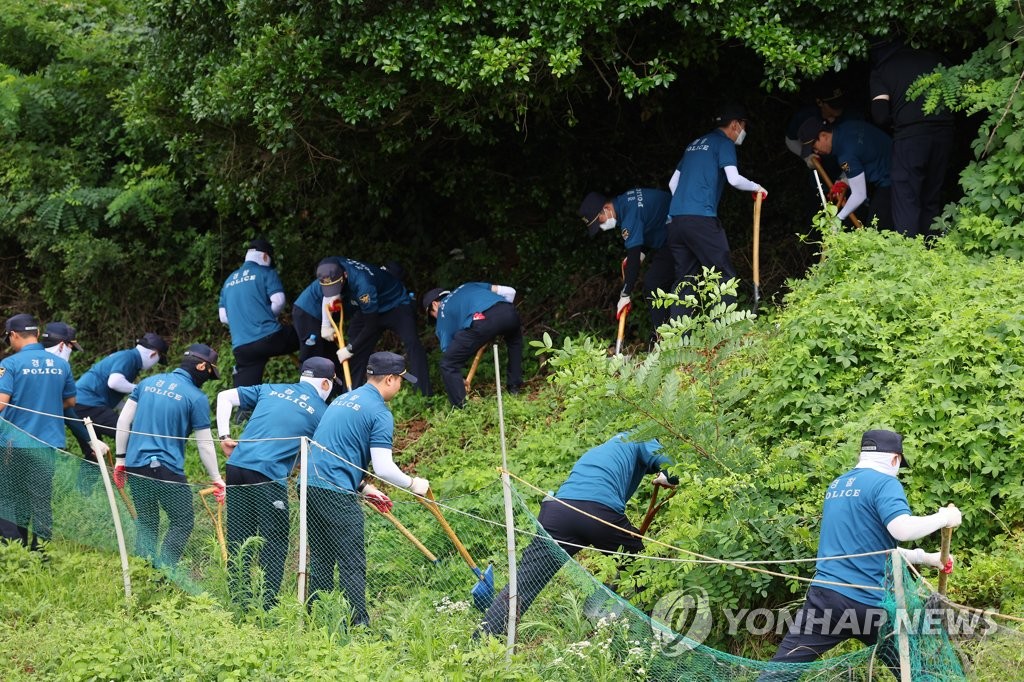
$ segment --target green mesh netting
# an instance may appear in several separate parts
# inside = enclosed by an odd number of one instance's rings
[[[857,680],[890,675],[873,657],[873,648],[850,650],[811,664],[777,664],[747,659],[705,646],[660,622],[611,591],[542,532],[525,499],[515,492],[513,499],[520,576],[528,563],[544,567],[544,584],[533,586],[537,598],[518,619],[517,650],[528,656],[549,656],[573,661],[588,677],[663,680]],[[207,591],[232,608],[271,608],[277,599],[297,598],[299,499],[296,485],[229,486],[227,507],[223,511],[202,485],[162,483],[154,490],[152,482],[129,475],[125,494],[116,497],[129,552],[148,559],[188,592]],[[362,604],[370,627],[389,620],[408,599],[430,599],[439,617],[461,619],[469,647],[483,619],[470,593],[479,581],[454,548],[438,521],[426,508],[403,491],[389,491],[395,503],[391,514],[422,543],[425,553],[376,510],[341,491],[310,491],[309,540],[311,562],[306,572],[319,570],[319,591],[309,613],[312,625],[343,628],[360,619]],[[38,534],[112,552],[118,551],[108,499],[96,465],[62,451],[35,446],[1,419],[0,515]],[[508,580],[502,487],[498,481],[482,489],[438,500],[445,516],[481,570],[493,565],[497,605],[508,596],[501,592]],[[913,680],[963,680],[964,671],[944,630],[909,635]],[[344,539],[361,520],[364,528],[365,582],[362,595],[346,564],[354,547]],[[931,593],[904,570],[906,612],[912,620],[925,610]],[[159,528],[146,531],[129,511],[129,501],[138,513],[155,499],[160,502]],[[315,559],[333,553],[346,558],[327,575]],[[894,623],[898,610],[892,593],[885,602]],[[483,625],[504,638],[503,622]],[[313,514],[313,505],[327,503],[332,513]],[[530,585],[520,584],[520,598],[530,591]],[[587,562],[587,550],[576,556]]]

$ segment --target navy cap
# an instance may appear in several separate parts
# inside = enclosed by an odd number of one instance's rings
[[[184,353],[184,359],[196,358],[200,361],[208,363],[211,369],[211,374],[216,378],[220,378],[219,370],[216,364],[218,359],[218,353],[209,346],[205,344],[191,344]]]
[[[39,333],[39,323],[37,319],[30,314],[17,314],[7,319],[5,326],[5,333],[16,332],[32,332]]]
[[[302,363],[300,370],[301,377],[314,378],[324,378],[333,380],[339,386],[344,387],[341,381],[337,378],[335,365],[333,361],[323,357],[316,356],[309,358]]]
[[[578,210],[578,214],[580,215],[588,230],[588,234],[592,237],[598,233],[600,229],[598,222],[599,216],[608,200],[604,195],[596,192],[590,192],[584,198]]]
[[[265,253],[272,258],[274,254],[274,250],[270,242],[263,238],[255,238],[250,241],[248,245],[248,249],[253,249]]]
[[[376,376],[380,376],[392,374],[400,376],[411,384],[416,384],[418,380],[415,376],[407,372],[405,365],[405,358],[401,355],[390,352],[377,352],[372,354],[369,358],[366,370],[366,375]]]
[[[734,120],[748,121],[747,113],[745,108],[736,104],[725,104],[718,110],[713,118],[713,123],[720,128],[726,126]]]
[[[63,342],[80,351],[83,350],[76,340],[76,329],[62,322],[51,322],[46,325],[43,333],[40,338],[45,347],[51,347]]]
[[[424,310],[429,311],[433,302],[450,293],[449,291],[439,287],[435,287],[435,288],[428,290],[423,296],[421,300]]]
[[[147,332],[139,339],[137,339],[136,343],[147,349],[159,352],[159,363],[166,363],[166,354],[169,349],[168,345],[160,335],[152,332]]]
[[[316,276],[321,285],[324,296],[333,296],[340,295],[344,282],[344,276],[345,272],[341,265],[334,259],[324,259],[318,265],[316,271]]]
[[[892,453],[901,455],[901,467],[910,467],[909,461],[903,454],[903,445],[902,436],[898,433],[888,430],[868,430],[862,435],[861,446],[861,452],[868,452]]]
[[[830,129],[828,123],[817,117],[807,118],[800,126],[798,133],[799,142],[801,143],[801,155],[804,159],[813,153],[813,147],[818,138],[820,132]]]

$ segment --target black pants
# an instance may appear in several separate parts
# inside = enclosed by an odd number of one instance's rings
[[[354,388],[365,383],[365,372],[369,357],[374,352],[377,342],[384,330],[390,330],[398,336],[404,348],[409,370],[419,380],[414,388],[425,396],[432,395],[426,353],[418,334],[415,307],[410,303],[403,303],[388,311],[377,314],[377,329],[367,342],[354,350],[354,355],[349,361]],[[353,316],[346,338],[349,341],[359,337],[365,323],[365,318],[359,312]]]
[[[790,663],[814,661],[845,640],[855,638],[867,645],[875,645],[880,631],[887,620],[887,614],[881,606],[872,607],[847,597],[828,588],[812,585],[808,590],[805,601],[772,661]],[[879,661],[889,667],[899,680],[899,662],[893,640],[889,638],[878,646],[876,654]],[[779,682],[798,679],[802,673],[798,672],[766,670],[758,679]]]
[[[456,333],[442,355],[440,369],[445,390],[452,405],[462,407],[465,401],[466,393],[462,371],[480,348],[499,336],[504,338],[507,346],[508,362],[506,373],[506,384],[509,391],[517,392],[522,383],[522,361],[523,343],[522,326],[515,305],[500,301],[484,311],[484,319],[473,321],[469,327]]]
[[[79,418],[91,418],[97,435],[101,440],[107,438],[114,439],[116,432],[116,427],[118,416],[116,412],[105,405],[97,406],[76,404],[75,409]],[[99,477],[97,467],[91,464],[81,463],[78,470],[77,489],[86,495],[90,494]],[[79,442],[84,459],[90,462],[98,462],[91,448],[91,444]]]
[[[271,357],[290,354],[296,352],[299,344],[295,329],[289,326],[283,326],[278,331],[257,341],[242,345],[234,348],[235,364],[232,378],[234,388],[255,385],[262,383],[265,366]]]
[[[542,503],[537,522],[552,538],[535,538],[526,549],[517,565],[518,581],[517,613],[521,616],[567,560],[581,550],[582,546],[591,546],[601,550],[614,551],[620,548],[627,552],[638,553],[643,550],[642,540],[624,531],[638,532],[625,516],[599,503],[587,501],[565,500],[569,505],[612,524],[623,530],[619,531],[568,508],[556,500],[547,500]],[[507,585],[495,599],[485,615],[482,629],[489,634],[496,635],[506,632],[508,616],[509,590]]]
[[[653,302],[658,289],[667,292],[671,292],[676,281],[675,268],[675,261],[671,249],[665,246],[649,254],[648,267],[643,279],[643,283],[645,298],[649,304]],[[650,313],[653,338],[658,328],[669,319],[669,308],[651,306]]]
[[[227,494],[226,499],[227,527],[227,543],[230,558],[229,584],[233,600],[244,605],[253,597],[250,573],[254,552],[258,552],[258,562],[264,573],[263,607],[267,610],[274,606],[280,588],[288,546],[289,526],[288,492],[286,486],[256,471],[227,464],[226,469]],[[238,550],[249,538],[257,536],[263,538],[263,546],[257,550],[248,547],[241,555]]]
[[[872,185],[869,189],[870,201],[866,211],[857,217],[862,218],[862,224],[869,225],[877,218],[879,230],[894,230],[892,214],[892,188]]]
[[[726,234],[717,217],[684,215],[672,217],[667,227],[666,245],[673,257],[675,280],[672,290],[682,298],[688,294],[695,294],[694,282],[702,275],[702,267],[714,268],[722,274],[722,283],[737,276],[729,257],[729,247]],[[681,303],[668,309],[670,317],[694,316],[694,309]],[[722,298],[727,304],[735,301],[735,297],[730,296]]]
[[[933,127],[919,134],[894,139],[891,172],[893,203],[892,212],[896,230],[910,237],[929,234],[930,226],[942,210],[942,193],[952,149],[954,133],[952,126],[944,127]]]
[[[179,475],[162,466],[145,467],[126,467],[131,495],[137,514],[137,527],[135,553],[140,556],[149,558],[156,567],[174,568],[179,562],[194,526],[193,495],[184,475]],[[169,524],[162,544],[158,547],[161,509],[167,515]]]
[[[20,448],[7,446],[0,454],[3,461],[0,471],[0,516],[6,523],[0,525],[0,531],[6,539],[19,541],[29,546],[29,526],[32,530],[31,546],[35,548],[38,540],[50,540],[52,536],[52,485],[54,473],[54,450],[50,448]]]
[[[352,625],[369,625],[369,618],[366,605],[366,589],[365,585],[366,563],[364,540],[364,516],[355,494],[310,486],[308,490],[308,529],[310,558],[309,573],[309,599],[311,603],[319,598],[319,593],[334,590],[334,568],[338,567],[340,588],[352,609]]]
[[[336,342],[324,340],[320,335],[322,317],[313,317],[302,309],[293,307],[292,312],[293,326],[295,330],[299,344],[299,359],[300,363],[311,357],[322,357],[327,358],[338,364],[336,353],[338,349]],[[336,368],[340,377],[341,367]]]

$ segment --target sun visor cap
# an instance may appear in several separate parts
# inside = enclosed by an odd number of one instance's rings
[[[316,276],[321,285],[323,295],[326,297],[336,296],[340,295],[344,284],[344,277],[345,271],[336,261],[330,260],[324,260],[317,267]]]

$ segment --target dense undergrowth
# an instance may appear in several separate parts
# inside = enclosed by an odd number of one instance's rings
[[[658,518],[651,535],[678,550],[648,543],[650,555],[685,559],[690,552],[730,560],[778,560],[814,557],[822,491],[831,479],[854,463],[860,431],[873,426],[902,430],[913,468],[903,477],[914,511],[925,514],[952,500],[964,511],[965,524],[953,537],[959,566],[951,581],[954,600],[1014,614],[1024,609],[1024,581],[1021,576],[1024,462],[1015,457],[1022,430],[1024,266],[1016,260],[970,257],[940,242],[934,247],[867,230],[828,238],[825,258],[806,280],[794,282],[784,307],[759,318],[720,304],[721,286],[712,280],[701,293],[705,312],[693,322],[664,331],[660,353],[609,360],[604,339],[585,337],[535,340],[540,362],[527,393],[504,400],[511,471],[545,491],[556,488],[581,452],[623,428],[637,428],[639,437],[658,436],[674,458],[682,488]],[[574,632],[546,632],[505,666],[501,645],[470,643],[475,614],[437,608],[444,596],[426,591],[389,606],[395,616],[367,631],[347,633],[317,611],[302,624],[303,610],[289,600],[269,614],[234,611],[211,596],[186,596],[140,564],[134,566],[137,597],[126,607],[120,594],[115,557],[57,544],[44,562],[17,548],[3,549],[0,577],[0,643],[11,654],[4,679],[274,679],[304,677],[406,678],[421,675],[458,679],[629,679],[634,673],[599,655],[568,665],[558,652],[595,634],[585,619]],[[403,465],[429,477],[440,496],[471,495],[496,481],[501,448],[492,386],[486,383],[462,412],[409,393],[395,400]],[[805,584],[733,567],[649,560],[636,562],[619,580],[623,593],[645,611],[668,590],[700,588],[715,609],[770,607],[799,599]],[[775,642],[768,637],[726,637],[717,622],[708,643],[755,658],[769,658]],[[617,570],[612,560],[585,552],[581,561],[601,579]],[[811,575],[813,563],[770,566],[786,575]],[[635,519],[642,515],[647,493],[642,491],[626,512]],[[536,509],[540,495],[519,486]],[[934,551],[938,537],[919,543]],[[984,657],[984,645],[970,655]]]

